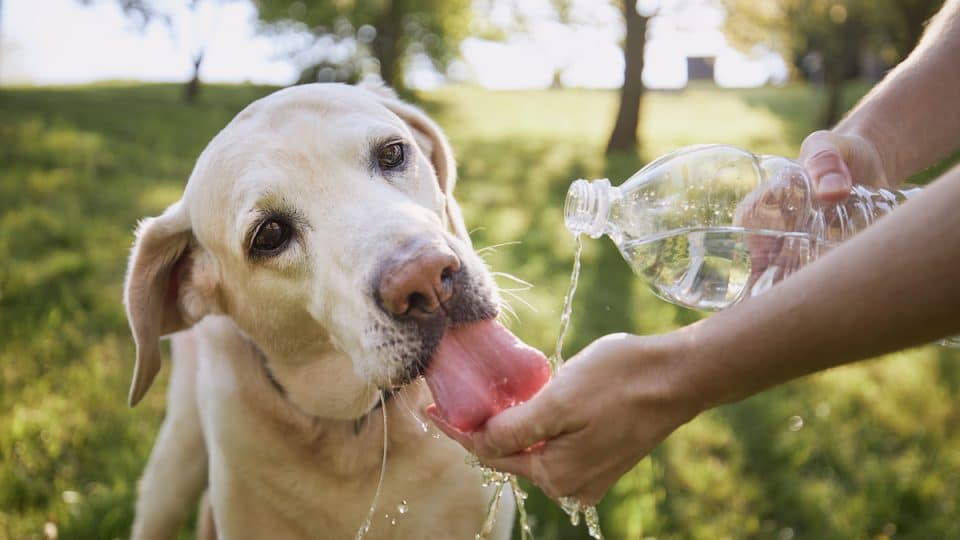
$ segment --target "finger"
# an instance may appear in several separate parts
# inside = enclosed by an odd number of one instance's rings
[[[533,481],[533,461],[536,454],[532,452],[522,452],[515,455],[498,458],[487,459],[480,461],[484,465],[502,472],[514,474]]]
[[[551,460],[545,456],[547,448],[535,451],[527,451],[505,457],[483,460],[484,465],[503,472],[510,473],[525,478],[537,486],[549,497],[555,499],[562,496],[553,481],[553,470],[549,464]]]
[[[529,401],[505,410],[488,420],[481,430],[471,434],[476,455],[481,458],[498,458],[524,451],[537,443],[554,437],[563,433],[567,422],[566,415],[560,414],[554,400],[551,386],[550,382],[546,387]]]
[[[810,135],[804,140],[801,150],[800,157],[801,161],[811,178],[817,197],[823,200],[834,202],[843,200],[848,196],[853,184],[853,179],[845,159],[845,147],[842,137],[828,131],[819,131]]]
[[[428,417],[440,431],[463,446],[468,450],[473,452],[473,442],[470,435],[459,430],[448,423],[441,417],[435,404],[430,404],[424,411]]]

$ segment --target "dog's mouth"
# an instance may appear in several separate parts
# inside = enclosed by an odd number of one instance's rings
[[[493,318],[449,327],[440,341],[425,371],[426,382],[435,400],[436,411],[446,423],[464,432],[475,431],[491,417],[505,409],[528,400],[546,383],[550,376],[549,364],[543,353],[525,344]]]
[[[455,276],[455,293],[433,316],[414,320],[396,320],[388,327],[386,343],[392,344],[398,341],[388,336],[403,336],[401,346],[391,346],[392,352],[402,358],[403,368],[393,382],[401,387],[424,375],[435,402],[436,411],[442,419],[455,428],[466,432],[476,430],[495,414],[532,397],[550,377],[550,369],[546,357],[540,352],[526,345],[496,320],[498,311],[490,281],[481,279],[482,274],[465,268]]]

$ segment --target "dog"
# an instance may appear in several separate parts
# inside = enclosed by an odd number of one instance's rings
[[[383,487],[366,538],[472,538],[480,530],[492,492],[459,444],[429,431],[419,418],[432,399],[421,375],[448,327],[496,318],[500,301],[489,271],[473,249],[453,192],[457,174],[451,149],[441,129],[420,110],[401,101],[388,89],[314,83],[280,90],[247,106],[212,140],[200,156],[179,201],[139,225],[126,276],[125,303],[137,350],[129,401],[132,407],[144,397],[161,366],[160,338],[170,335],[172,357],[166,416],[141,479],[132,536],[137,539],[173,538],[200,498],[198,534],[201,538],[353,538],[366,519],[386,454]],[[500,502],[493,538],[507,539],[512,529],[514,499],[506,492]]]

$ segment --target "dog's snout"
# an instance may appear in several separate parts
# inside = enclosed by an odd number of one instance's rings
[[[425,317],[435,312],[454,295],[454,278],[461,268],[460,259],[448,246],[435,243],[429,243],[404,256],[397,257],[382,268],[376,291],[382,307],[391,315],[399,316]]]

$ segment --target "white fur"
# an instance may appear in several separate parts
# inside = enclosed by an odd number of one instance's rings
[[[162,215],[143,222],[130,261],[125,300],[138,350],[131,405],[142,399],[160,366],[159,336],[173,332],[173,370],[168,393],[168,413],[141,481],[133,538],[142,539],[171,538],[206,487],[199,534],[224,538],[352,538],[365,516],[374,493],[381,462],[383,427],[380,409],[369,414],[357,434],[354,424],[375,406],[378,387],[389,386],[405,369],[403,339],[388,340],[391,321],[371,299],[371,280],[386,254],[411,238],[428,237],[446,241],[492,292],[489,275],[472,249],[452,193],[456,173],[449,146],[438,127],[419,111],[387,93],[340,85],[308,85],[279,91],[248,106],[212,141],[200,157],[181,199]],[[491,491],[482,487],[478,470],[465,464],[466,452],[448,439],[424,432],[410,410],[420,416],[431,399],[422,381],[407,385],[387,404],[389,448],[384,489],[367,538],[472,538],[480,527]],[[288,249],[274,258],[252,260],[248,255],[247,234],[266,206],[294,210],[303,228]],[[411,164],[402,174],[386,177],[366,162],[371,141],[397,137],[409,143]],[[513,498],[504,497],[496,538],[508,538],[512,522]],[[407,514],[396,510],[406,500]],[[267,370],[285,392],[277,390]]]

